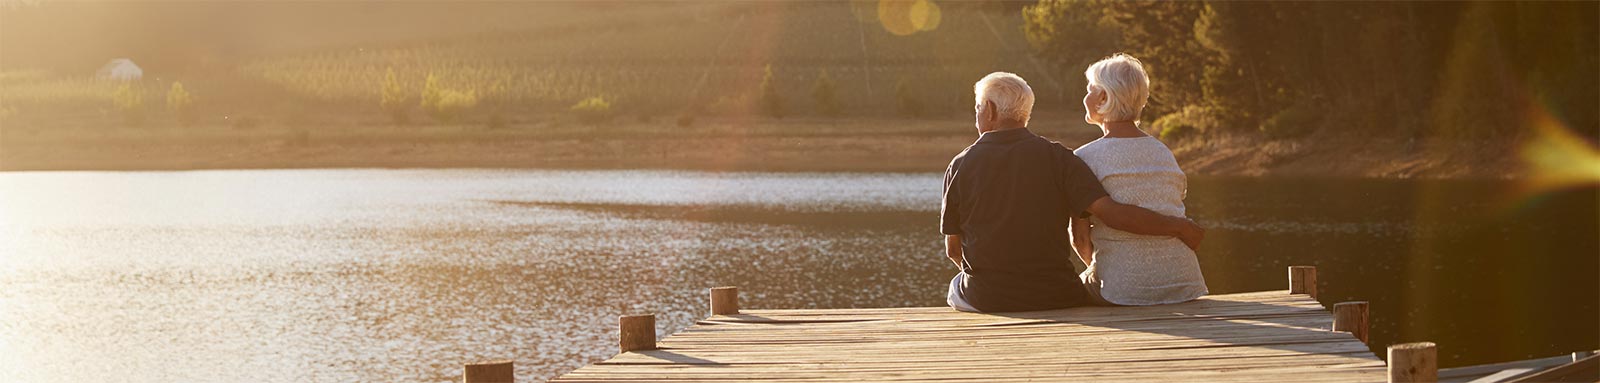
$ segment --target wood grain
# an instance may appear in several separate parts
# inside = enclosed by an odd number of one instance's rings
[[[1384,381],[1387,376],[1384,363],[1351,333],[1331,331],[1335,318],[1309,295],[1274,291],[1211,296],[1183,304],[1136,307],[1090,307],[1020,313],[965,313],[942,307],[818,310],[742,310],[737,314],[712,316],[659,342],[659,349],[627,352],[556,379],[563,382],[716,381],[732,380],[830,382],[959,380],[978,381],[1036,381],[1040,380],[1310,382]]]

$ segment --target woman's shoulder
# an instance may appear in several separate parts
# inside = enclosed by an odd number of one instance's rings
[[[1117,144],[1121,151],[1131,154],[1154,155],[1170,157],[1172,152],[1165,144],[1155,137],[1147,136],[1142,137],[1130,138],[1123,138],[1117,139]]]
[[[1086,144],[1075,151],[1076,155],[1080,157],[1100,174],[1127,171],[1148,171],[1155,168],[1169,169],[1181,172],[1172,151],[1158,140],[1152,137],[1131,137],[1129,138],[1102,138]]]
[[[1107,146],[1104,144],[1105,138],[1101,137],[1084,144],[1075,149],[1072,149],[1072,152],[1080,157],[1084,155],[1099,152],[1102,147]]]
[[[1159,151],[1164,152],[1171,152],[1164,144],[1154,137],[1146,136],[1139,137],[1102,137],[1085,144],[1076,149],[1074,153],[1080,156],[1094,156],[1098,155],[1105,156],[1115,155],[1119,156],[1139,156],[1149,152]]]

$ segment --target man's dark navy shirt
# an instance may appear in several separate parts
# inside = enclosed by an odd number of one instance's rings
[[[963,298],[976,309],[986,312],[1029,311],[1086,305],[1089,301],[1071,260],[1073,256],[1068,235],[1068,224],[1071,217],[1084,215],[1091,202],[1108,195],[1097,178],[1084,162],[1065,147],[1022,128],[987,132],[952,160],[945,174],[940,230],[946,235],[960,235],[964,261],[963,270],[968,276],[959,288]]]

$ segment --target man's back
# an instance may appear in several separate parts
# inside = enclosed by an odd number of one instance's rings
[[[1107,196],[1097,179],[1084,163],[1065,148],[1023,129],[1011,129],[985,133],[975,143],[953,159],[945,177],[945,190],[941,229],[946,235],[960,235],[966,277],[959,289],[966,302],[979,310],[988,312],[1038,310],[1082,305],[1088,302],[1071,261],[1071,249],[1067,234],[1069,218],[1083,213],[1094,200]]]

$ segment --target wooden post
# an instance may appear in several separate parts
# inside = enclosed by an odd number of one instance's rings
[[[1364,343],[1368,342],[1368,302],[1362,301],[1347,302],[1338,303],[1333,306],[1334,320],[1333,325],[1333,331],[1349,332]]]
[[[1407,382],[1437,382],[1437,365],[1436,344],[1429,342],[1418,342],[1395,345],[1388,347],[1388,382],[1392,383]]]
[[[712,315],[725,315],[738,314],[740,309],[738,299],[738,294],[737,287],[717,287],[710,289],[710,307]]]
[[[514,366],[512,361],[506,360],[504,361],[498,361],[473,364],[467,364],[464,366],[463,383],[515,383],[514,370]]]
[[[1289,272],[1289,288],[1291,294],[1308,294],[1314,299],[1318,297],[1316,286],[1316,268],[1313,266],[1290,266],[1288,270]]]
[[[655,335],[655,318],[653,314],[646,315],[629,315],[620,317],[620,346],[621,352],[648,350],[657,350]]]

